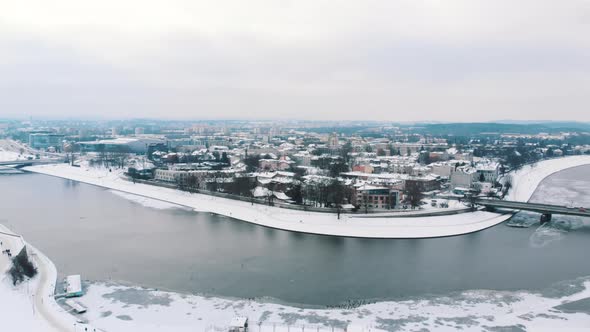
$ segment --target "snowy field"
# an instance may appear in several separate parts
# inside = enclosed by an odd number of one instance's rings
[[[66,164],[56,164],[54,165],[42,165],[24,168],[30,171],[79,181],[143,197],[192,208],[196,211],[214,213],[264,226],[298,232],[328,235],[373,238],[424,238],[459,235],[478,231],[499,224],[511,216],[481,211],[455,215],[428,217],[364,218],[357,215],[342,214],[339,220],[336,214],[299,211],[261,205],[201,194],[191,194],[187,192],[137,183],[135,184],[120,178],[122,170],[110,170],[83,167],[72,167]]]

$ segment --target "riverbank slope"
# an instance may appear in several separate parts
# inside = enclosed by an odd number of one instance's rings
[[[255,204],[202,194],[193,194],[177,190],[138,183],[132,183],[121,178],[122,171],[82,167],[73,167],[66,164],[28,166],[25,170],[86,183],[131,194],[189,207],[196,211],[213,213],[268,227],[290,231],[323,235],[371,238],[427,238],[460,235],[479,231],[496,225],[510,218],[511,214],[502,214],[480,211],[456,215],[423,217],[363,218],[358,215],[341,214],[340,219],[335,214],[292,210]],[[542,161],[533,166],[526,166],[512,175],[513,187],[507,199],[527,201],[541,181],[546,177],[560,170],[581,165],[590,164],[590,156],[576,156]]]
[[[196,211],[213,213],[268,227],[290,231],[323,235],[371,238],[426,238],[458,235],[475,232],[499,224],[511,216],[481,211],[454,215],[427,217],[363,218],[358,215],[341,214],[339,220],[336,214],[292,210],[256,204],[202,194],[193,194],[177,190],[126,181],[120,177],[122,171],[80,167],[72,167],[66,164],[26,167],[28,171],[65,178],[127,193],[159,200],[192,208]]]
[[[526,202],[530,199],[541,182],[549,176],[557,172],[570,168],[590,164],[590,156],[586,155],[580,156],[573,156],[546,160],[533,164],[523,166],[522,168],[513,172],[509,173],[512,183],[512,188],[509,192],[506,197],[507,200],[512,200]]]
[[[34,247],[29,244],[20,236],[0,224],[0,242],[2,242],[2,250],[9,249],[16,255],[25,246],[30,259],[36,267],[38,272],[36,276],[17,285],[13,285],[10,276],[6,272],[12,264],[4,254],[0,258],[0,330],[13,331],[68,332],[77,332],[75,326],[86,326],[82,324],[77,324],[76,319],[59,306],[54,299],[55,287],[57,279],[57,272],[55,266],[51,260]]]

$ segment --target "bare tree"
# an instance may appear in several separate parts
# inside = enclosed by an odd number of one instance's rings
[[[404,199],[407,204],[409,204],[413,208],[419,207],[424,195],[423,195],[417,182],[416,181],[412,181],[410,182],[406,182],[406,183],[404,191]]]

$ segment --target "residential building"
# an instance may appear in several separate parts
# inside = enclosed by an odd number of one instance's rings
[[[477,180],[481,181],[483,176],[483,181],[481,182],[485,182],[494,183],[497,179],[499,175],[499,171],[500,167],[498,163],[493,162],[489,162],[489,163],[482,164],[478,164],[476,167],[478,178]]]
[[[474,168],[467,166],[461,166],[463,167],[458,167],[452,171],[451,176],[451,187],[454,188],[458,187],[471,188],[474,182],[477,181],[477,172]]]
[[[357,187],[355,193],[353,204],[357,206],[361,209],[374,210],[387,210],[396,208],[399,204],[400,192],[386,187],[364,184]]]

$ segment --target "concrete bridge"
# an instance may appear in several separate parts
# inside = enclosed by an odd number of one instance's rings
[[[16,168],[20,168],[28,166],[47,164],[54,164],[63,163],[65,159],[34,159],[30,160],[24,160],[6,161],[2,161],[0,162],[0,166],[4,166]]]
[[[550,221],[553,214],[567,215],[587,217],[590,217],[590,208],[576,207],[575,208],[562,206],[536,203],[522,202],[482,198],[476,198],[473,203],[484,206],[487,208],[492,209],[500,208],[529,211],[541,213],[541,222],[545,222]]]

